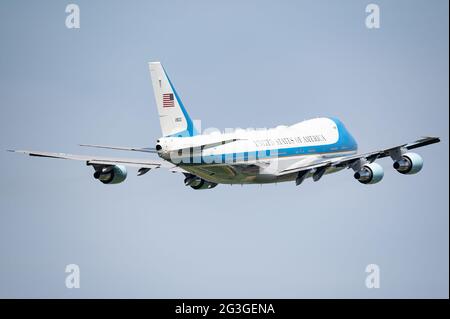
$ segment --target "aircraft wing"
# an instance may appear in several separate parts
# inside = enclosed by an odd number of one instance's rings
[[[107,145],[87,144],[79,144],[79,146],[86,147],[96,148],[109,149],[116,150],[131,151],[142,152],[153,153],[157,153],[156,149],[154,148],[145,148],[131,147],[111,146]]]
[[[380,158],[383,158],[389,156],[396,160],[400,158],[403,150],[409,150],[440,142],[439,137],[424,137],[422,138],[410,143],[399,145],[393,147],[371,152],[366,153],[328,159],[306,166],[302,166],[300,162],[299,167],[291,167],[281,171],[277,174],[280,176],[293,173],[303,173],[305,174],[311,172],[319,172],[315,180],[319,179],[327,168],[333,167],[338,168],[344,168],[342,167],[350,168],[357,167],[362,161],[365,162],[371,163]]]
[[[88,144],[79,144],[79,146],[86,147],[106,149],[116,150],[129,151],[143,152],[150,153],[158,153],[158,151],[154,148],[146,148],[132,147],[112,146],[108,145]],[[216,142],[208,143],[197,145],[193,145],[192,147],[200,148],[205,149],[222,145],[234,142],[243,139],[229,139],[225,140],[221,140]],[[191,146],[184,148],[175,150],[177,151],[180,150],[190,150]]]
[[[87,165],[122,165],[130,167],[135,167],[141,169],[153,169],[157,168],[164,167],[168,169],[173,172],[186,172],[179,167],[161,159],[150,160],[142,159],[117,158],[113,157],[92,156],[88,155],[77,155],[61,153],[45,152],[34,151],[20,150],[8,150],[13,152],[26,154],[30,156],[73,160],[82,161],[86,162]]]

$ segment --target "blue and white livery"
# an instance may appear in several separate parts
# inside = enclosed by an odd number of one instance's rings
[[[115,184],[123,182],[127,175],[127,166],[137,168],[139,177],[154,168],[165,167],[171,171],[184,174],[184,184],[194,189],[209,189],[221,184],[261,184],[291,181],[300,186],[308,177],[317,182],[325,175],[347,169],[354,170],[354,178],[363,184],[372,184],[380,182],[384,175],[383,167],[374,161],[389,156],[393,161],[393,167],[401,174],[416,174],[423,168],[423,160],[418,154],[411,152],[412,149],[439,142],[438,137],[424,137],[413,142],[362,154],[357,153],[358,146],[356,141],[341,121],[335,118],[318,118],[300,122],[290,126],[279,126],[275,128],[262,130],[237,130],[227,133],[200,134],[162,65],[158,62],[150,62],[149,66],[156,103],[161,125],[162,135],[156,142],[155,148],[144,148],[81,144],[83,146],[116,150],[153,153],[161,157],[150,160],[105,157],[29,151],[15,151],[33,156],[79,160],[94,168],[94,178],[105,184]]]

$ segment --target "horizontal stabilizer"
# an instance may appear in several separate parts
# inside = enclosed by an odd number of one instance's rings
[[[130,147],[110,146],[105,145],[85,144],[79,144],[79,146],[86,147],[96,148],[109,149],[116,150],[131,151],[142,152],[153,153],[157,153],[156,149],[154,148],[144,148]]]

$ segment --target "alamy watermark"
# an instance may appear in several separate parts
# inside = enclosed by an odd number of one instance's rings
[[[69,274],[66,277],[65,282],[66,288],[71,289],[76,288],[80,288],[80,269],[78,265],[76,264],[70,264],[65,267],[65,272]]]
[[[80,9],[78,5],[76,4],[68,4],[65,9],[65,12],[68,13],[67,18],[66,16],[65,24],[68,29],[79,29],[80,27]]]
[[[365,281],[365,284],[368,289],[373,289],[373,288],[377,289],[380,288],[380,267],[376,264],[370,264],[366,266],[365,271],[368,274]]]
[[[365,20],[365,24],[368,29],[379,29],[380,27],[380,9],[379,5],[371,3],[367,5],[365,10],[368,14]]]

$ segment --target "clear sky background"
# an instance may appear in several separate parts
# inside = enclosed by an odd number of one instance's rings
[[[368,187],[355,181],[351,169],[296,187],[293,182],[275,185],[219,186],[212,190],[195,191],[183,185],[183,176],[158,169],[138,178],[132,169],[125,183],[105,186],[92,178],[93,169],[79,162],[33,158],[0,151],[0,297],[108,297],[189,298],[248,297],[263,298],[356,297],[360,298],[403,297],[449,297],[449,144],[449,84],[448,1],[374,1],[381,9],[381,29],[371,31],[365,27],[367,1],[76,1],[81,11],[81,29],[66,29],[66,1],[0,1],[0,147],[115,156],[147,156],[79,148],[78,142],[153,147],[160,131],[147,61],[162,61],[193,119],[201,119],[203,127],[272,127],[320,116],[335,116],[341,119],[356,138],[362,152],[412,141],[423,135],[441,136],[442,143],[417,150],[426,160],[421,174],[406,177],[394,171],[390,158],[378,161],[386,168],[383,182]],[[65,288],[65,265],[73,263],[81,266],[81,289]],[[381,268],[380,289],[365,288],[365,267],[373,262]]]

